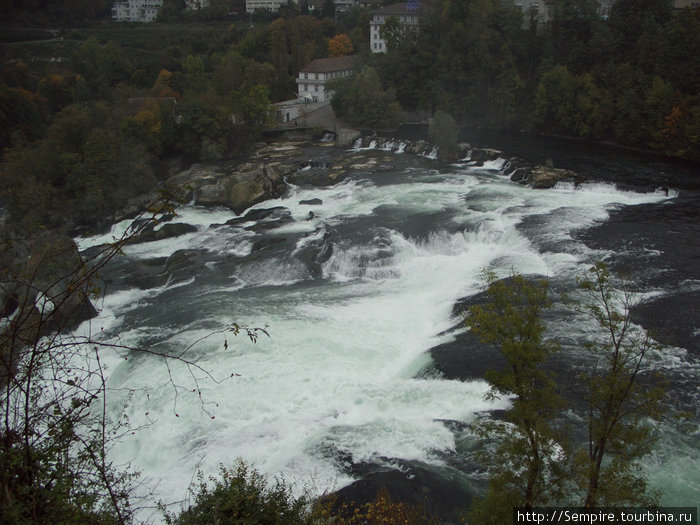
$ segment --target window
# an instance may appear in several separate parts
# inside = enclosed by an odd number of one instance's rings
[[[319,74],[317,74],[319,73],[315,74],[315,79],[318,80],[319,78]]]
[[[304,79],[308,79],[309,77],[308,78],[308,73],[307,73],[305,74],[304,75]]]

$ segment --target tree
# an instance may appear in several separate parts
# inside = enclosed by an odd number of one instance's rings
[[[395,49],[403,38],[405,38],[407,31],[401,24],[396,16],[388,16],[386,20],[379,30],[380,37],[386,42],[386,47],[388,51]]]
[[[658,419],[660,415],[660,402],[664,394],[657,378],[649,377],[642,383],[643,377],[651,375],[647,369],[649,360],[658,349],[658,345],[645,330],[637,329],[631,321],[632,293],[623,290],[620,297],[614,289],[612,276],[605,263],[599,262],[593,265],[579,284],[589,300],[580,308],[596,322],[603,335],[603,340],[588,343],[587,348],[594,360],[590,370],[581,374],[580,380],[587,386],[584,396],[588,409],[587,418],[587,444],[576,453],[575,463],[578,483],[585,495],[584,505],[591,508],[599,505],[618,506],[630,506],[656,504],[659,495],[648,491],[645,478],[634,461],[651,451],[654,440],[652,427],[648,424],[649,418]]]
[[[333,20],[335,17],[336,12],[336,8],[334,0],[324,0],[321,9],[321,14],[320,12],[322,18],[327,18]]]
[[[437,525],[439,518],[427,514],[423,507],[393,501],[387,489],[381,489],[374,500],[358,507],[353,505],[343,504],[328,522],[334,525],[360,525],[371,524],[394,525]]]
[[[452,160],[456,159],[458,134],[459,134],[459,128],[453,117],[444,111],[438,110],[430,121],[428,133],[430,140],[439,148],[438,153],[438,158],[442,160]]]
[[[81,335],[72,331],[77,324],[95,314],[88,298],[99,270],[117,254],[125,239],[121,239],[87,264],[82,261],[71,238],[50,234],[24,239],[13,234],[2,251],[4,271],[0,285],[6,322],[0,332],[0,382],[3,388],[0,400],[0,484],[3,503],[0,507],[0,521],[7,523],[31,522],[36,523],[127,523],[131,512],[127,495],[134,476],[126,471],[117,471],[107,459],[109,444],[122,430],[110,426],[106,411],[107,388],[101,358],[109,345],[91,335]]]
[[[164,0],[162,5],[158,11],[157,20],[160,22],[172,22],[181,19],[186,8],[185,0]]]
[[[353,52],[353,47],[350,39],[347,34],[339,34],[329,40],[328,45],[328,52],[329,56],[333,57],[349,55]]]
[[[486,378],[492,385],[488,397],[508,396],[512,398],[512,406],[506,411],[504,421],[481,422],[475,429],[480,437],[499,440],[495,453],[490,450],[480,456],[490,472],[490,484],[485,498],[473,505],[469,515],[473,523],[510,523],[512,507],[530,508],[555,503],[561,496],[566,472],[565,449],[562,445],[563,440],[553,426],[552,421],[563,404],[551,374],[543,369],[543,365],[557,346],[544,339],[545,326],[541,318],[542,312],[550,306],[546,280],[531,284],[523,276],[515,275],[506,280],[497,280],[495,274],[489,272],[485,278],[488,285],[486,292],[487,303],[470,307],[465,321],[468,328],[483,342],[494,346],[508,363],[505,369],[488,371]]]
[[[395,125],[398,120],[400,108],[392,91],[383,88],[379,77],[373,68],[368,68],[358,74],[351,80],[339,82],[336,86],[336,93],[331,102],[334,110],[339,117],[346,118],[352,124],[380,128]]]
[[[267,479],[254,469],[239,461],[232,470],[222,466],[220,479],[210,477],[211,486],[203,480],[200,473],[199,485],[194,495],[194,504],[177,515],[166,514],[166,522],[171,525],[206,525],[214,523],[222,525],[237,525],[243,523],[256,523],[272,525],[312,525],[312,517],[309,511],[309,500],[305,497],[296,498],[292,495],[289,487],[279,480],[274,485],[270,486]]]

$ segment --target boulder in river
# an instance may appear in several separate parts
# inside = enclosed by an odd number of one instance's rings
[[[296,172],[297,168],[296,164],[288,161],[274,160],[255,160],[238,166],[229,172],[221,168],[195,165],[171,178],[169,182],[174,185],[184,188],[185,194],[190,193],[196,203],[205,206],[225,206],[237,213],[241,213],[251,206],[265,200],[279,197],[286,189],[285,177]]]
[[[555,168],[548,166],[535,166],[520,159],[514,158],[507,161],[503,169],[503,173],[510,176],[511,181],[529,185],[536,189],[548,189],[554,187],[558,182],[569,181],[579,184],[585,181],[586,177],[570,170]]]

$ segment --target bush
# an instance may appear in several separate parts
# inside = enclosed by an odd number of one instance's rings
[[[360,507],[344,505],[340,508],[338,513],[332,520],[333,525],[437,525],[437,518],[428,516],[422,506],[414,506],[392,501],[387,490],[383,489],[378,494],[374,501],[367,503]]]
[[[240,460],[231,470],[221,466],[221,479],[211,478],[212,486],[200,477],[198,490],[194,495],[194,505],[183,511],[178,517],[165,513],[166,523],[174,525],[208,525],[214,523],[221,525],[263,524],[268,525],[303,525],[312,523],[309,500],[305,497],[295,498],[290,489],[282,480],[276,480],[272,485],[267,478],[248,466]]]

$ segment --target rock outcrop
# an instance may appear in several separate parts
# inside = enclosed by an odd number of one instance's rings
[[[262,159],[245,163],[229,170],[222,168],[198,165],[194,165],[189,169],[178,174],[169,180],[169,184],[183,188],[185,196],[204,206],[225,206],[230,208],[238,214],[253,205],[266,200],[279,197],[286,189],[285,177],[297,172],[297,165],[287,160],[283,161],[277,160]]]
[[[3,251],[0,260],[3,277],[0,283],[0,370],[0,386],[12,372],[24,348],[34,346],[41,337],[53,332],[64,332],[72,329],[82,322],[95,316],[97,312],[88,297],[96,284],[94,270],[83,262],[75,244],[69,236],[53,232],[47,232],[29,240],[17,240],[11,244],[12,248]]]
[[[503,169],[503,173],[510,176],[510,180],[524,185],[529,185],[533,188],[538,189],[548,189],[553,187],[560,182],[571,182],[579,184],[585,181],[586,177],[570,170],[554,168],[549,166],[540,166],[531,164],[518,158],[513,158],[506,163]]]

